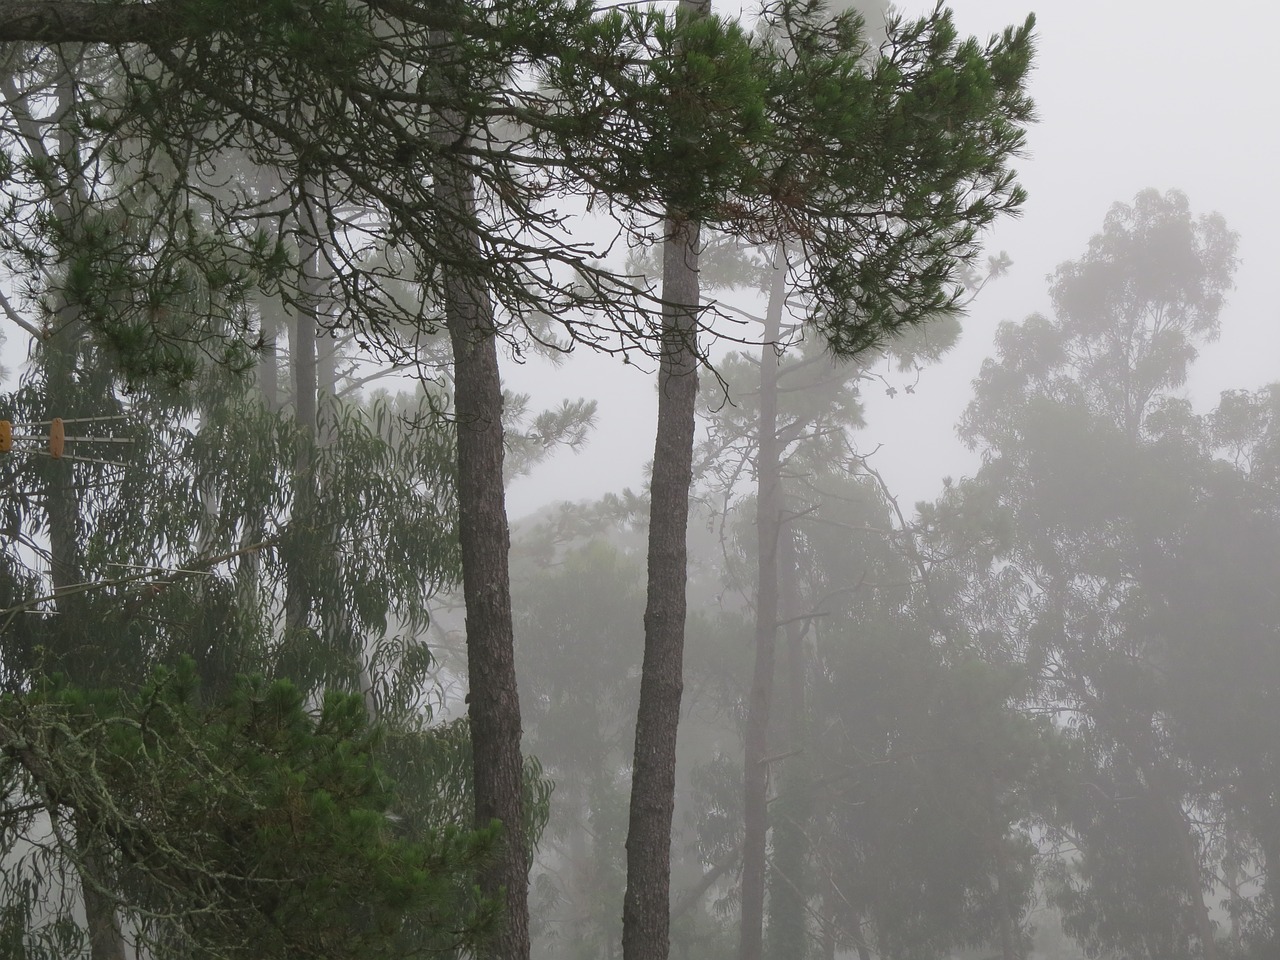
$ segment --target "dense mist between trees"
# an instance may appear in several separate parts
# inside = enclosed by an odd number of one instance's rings
[[[1280,386],[1272,359],[1221,362],[1241,310],[1253,310],[1252,230],[1158,166],[1096,204],[1080,237],[1035,218],[1095,198],[1097,183],[1034,203],[1061,77],[1036,78],[1041,48],[1056,65],[1075,21],[1010,16],[974,32],[959,9],[787,0],[743,10],[694,1],[617,7],[562,0],[159,0],[143,3],[37,1],[0,8],[0,960],[462,960],[1269,960],[1280,955]],[[1044,241],[1001,247],[1016,219],[1069,247],[1033,285],[1018,268]],[[902,409],[938,384],[926,425]]]

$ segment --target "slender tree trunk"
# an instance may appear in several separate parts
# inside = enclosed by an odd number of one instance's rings
[[[337,396],[338,390],[337,355],[338,349],[337,340],[328,335],[318,331],[316,339],[317,379],[317,390],[319,396],[333,398]]]
[[[801,620],[798,560],[794,532],[789,522],[780,523],[780,535],[778,552],[780,609],[785,622],[787,675],[787,703],[785,735],[790,748],[806,756],[807,705],[805,667],[805,627]]]
[[[51,580],[55,593],[80,583],[85,577],[81,555],[81,506],[72,461],[53,461],[49,468],[46,506],[49,525]],[[91,960],[125,960],[125,947],[113,901],[95,888],[95,880],[106,882],[103,862],[83,821],[76,819],[75,834]],[[46,399],[50,416],[72,417],[81,412],[73,408],[76,359],[84,331],[75,306],[64,300],[56,314],[57,330],[45,342]],[[88,656],[73,653],[84,644],[93,642],[86,614],[84,593],[78,593],[57,599],[55,624],[60,636],[60,648],[73,677],[86,684],[103,683],[99,668],[105,663],[106,650],[91,650]]]
[[[301,280],[301,303],[294,316],[291,337],[292,375],[296,422],[301,435],[294,469],[295,521],[316,528],[328,525],[319,505],[331,479],[324,471],[320,452],[334,442],[337,431],[333,417],[321,417],[321,400],[333,405],[336,394],[335,346],[323,329],[327,288],[323,250],[312,195],[304,182],[297,224],[299,253],[303,270]],[[337,672],[345,688],[352,678],[371,722],[378,718],[377,689],[360,642],[352,630],[350,613],[344,604],[331,602],[326,595],[332,589],[321,584],[342,583],[344,565],[339,530],[330,528],[324,538],[318,528],[309,539],[316,547],[290,557],[286,603],[286,631],[298,636],[317,614],[325,660],[321,675],[328,682]]]
[[[697,316],[699,301],[698,250],[699,224],[674,218],[668,220],[663,263],[663,311],[657,430],[651,489],[645,641],[637,717],[627,842],[627,880],[623,917],[623,960],[666,960],[669,951],[670,837],[674,805],[676,742],[683,683],[683,652],[686,615],[687,536],[697,389]]]
[[[267,410],[275,413],[281,409],[279,374],[280,355],[278,343],[282,330],[277,303],[264,297],[259,300],[259,308],[263,348],[255,370],[260,391]],[[257,191],[259,197],[266,196],[279,187],[279,176],[264,171],[259,174]]]
[[[296,224],[302,275],[300,286],[303,301],[294,313],[290,335],[290,354],[294,417],[299,434],[293,474],[293,505],[290,524],[295,527],[316,524],[317,479],[315,475],[317,427],[317,384],[316,339],[318,327],[314,297],[314,274],[318,242],[310,232],[309,219],[306,215],[308,200],[304,193],[300,207],[302,213]],[[315,578],[312,574],[316,560],[311,551],[296,547],[286,559],[285,633],[289,646],[303,643],[303,635],[309,625],[314,599]],[[301,535],[300,542],[311,542],[311,536]]]
[[[100,890],[99,885],[107,883],[110,875],[104,867],[98,844],[100,839],[92,836],[91,828],[86,819],[77,815],[73,817],[77,850],[80,860],[81,891],[84,904],[91,960],[125,960],[125,945],[112,899]]]
[[[55,593],[84,580],[81,545],[82,529],[81,503],[72,461],[53,461],[49,467],[46,503],[49,527],[51,580]],[[44,342],[46,418],[59,417],[65,419],[92,412],[79,410],[77,365],[85,334],[80,306],[58,291],[53,330]],[[79,869],[92,960],[124,960],[125,946],[114,904],[96,889],[90,877],[105,879],[102,861],[84,822],[75,823],[76,846],[81,859]],[[75,106],[75,88],[70,64],[78,57],[79,46],[63,46],[64,69],[57,85],[58,104],[55,122],[58,157],[68,174],[63,193],[53,201],[54,213],[67,236],[74,236],[83,188],[79,176],[79,144],[69,121]],[[87,651],[88,657],[71,653],[91,641],[84,594],[80,593],[58,599],[56,624],[65,661],[73,678],[89,684],[104,682],[98,671],[106,661],[101,650]]]
[[[1022,960],[1020,938],[1009,890],[1008,866],[1003,837],[996,835],[993,842],[993,854],[995,866],[994,888],[1002,960]]]
[[[81,582],[83,575],[80,551],[81,533],[80,499],[75,486],[74,463],[67,460],[51,460],[47,469],[46,507],[49,527],[51,580],[55,594]],[[83,331],[74,305],[63,303],[55,314],[56,329],[44,340],[42,354],[45,379],[46,420],[53,417],[72,418],[79,414],[75,395],[76,359]],[[66,635],[63,655],[69,655],[85,625],[82,616],[83,594],[74,594],[57,599],[57,630]],[[94,682],[99,677],[79,677],[86,682]]]
[[[317,325],[315,316],[310,309],[300,309],[295,313],[291,340],[292,376],[294,391],[295,420],[299,428],[313,442],[317,431],[317,367],[316,344]]]
[[[68,299],[65,291],[58,289],[52,328],[42,343],[45,380],[46,419],[58,418],[68,419],[79,415],[76,381],[78,377],[77,362],[85,335],[80,305]],[[76,486],[72,461],[62,460],[51,462],[47,492],[51,578],[55,593],[80,582],[83,576],[80,551],[81,531],[80,501]],[[52,205],[65,236],[75,236],[79,204],[83,188],[77,173],[79,145],[69,123],[75,104],[75,91],[69,65],[65,65],[57,86],[58,102],[56,121],[58,158],[53,158],[65,166],[68,181]],[[57,600],[59,630],[79,632],[86,626],[77,615],[83,597],[77,595]],[[68,47],[62,53],[68,60],[73,57]],[[100,678],[84,678],[90,682]]]
[[[516,680],[508,557],[510,544],[503,475],[504,448],[503,401],[494,313],[487,289],[470,269],[485,256],[469,226],[476,216],[475,184],[469,171],[447,157],[450,144],[462,134],[453,118],[443,118],[440,135],[445,154],[436,171],[436,194],[442,216],[440,244],[448,254],[444,267],[445,316],[454,356],[454,399],[458,433],[457,476],[469,684],[468,709],[472,747],[476,823],[483,828],[496,819],[504,825],[500,851],[479,877],[481,891],[505,904],[504,924],[488,955],[503,960],[528,960],[530,949],[528,922],[528,854],[524,832],[520,709]]]
[[[805,955],[809,936],[808,909],[810,861],[809,830],[813,817],[813,781],[810,758],[805,741],[806,718],[804,652],[804,631],[797,617],[800,607],[794,534],[787,522],[780,520],[777,559],[780,617],[785,623],[787,676],[783,730],[786,749],[793,754],[782,768],[773,831],[773,855],[778,875],[770,879],[769,894],[768,956],[777,960],[794,960]]]
[[[766,316],[760,362],[760,411],[757,425],[756,512],[758,568],[756,599],[755,658],[748,707],[744,745],[744,832],[739,947],[739,960],[762,960],[766,861],[768,770],[768,733],[774,680],[779,609],[778,551],[782,504],[780,476],[781,454],[777,424],[779,341],[783,306],[786,294],[786,270],[783,253],[778,249]]]

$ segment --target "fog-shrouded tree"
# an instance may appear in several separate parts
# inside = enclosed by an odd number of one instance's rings
[[[91,281],[81,319],[109,337],[138,368],[186,376],[185,345],[256,340],[252,310],[222,310],[257,287],[304,308],[310,279],[323,277],[336,304],[329,321],[386,358],[413,356],[420,335],[443,327],[453,340],[460,437],[474,428],[476,447],[459,442],[457,484],[476,503],[463,509],[463,569],[476,635],[471,712],[479,819],[498,813],[506,822],[505,852],[483,875],[490,894],[505,885],[509,922],[499,954],[524,955],[520,764],[501,495],[501,387],[492,348],[500,335],[521,342],[533,317],[564,316],[567,338],[612,349],[645,348],[667,364],[697,356],[698,297],[676,292],[650,294],[567,233],[555,200],[589,194],[631,222],[697,223],[767,243],[793,239],[806,253],[796,280],[809,294],[813,318],[839,353],[854,353],[891,329],[933,316],[951,306],[954,270],[973,254],[976,231],[1022,200],[1009,167],[1030,111],[1021,86],[1030,60],[1030,24],[983,44],[960,40],[946,12],[899,24],[869,67],[855,21],[798,4],[767,10],[789,40],[754,43],[732,20],[638,11],[596,13],[581,3],[431,6],[390,0],[367,2],[97,4],[48,0],[0,10],[0,37],[56,57],[74,42],[109,61],[121,83],[78,85],[72,115],[83,135],[80,149],[62,152],[53,166],[78,170],[119,158],[134,171],[88,202],[128,187],[124,226],[95,234],[51,232],[49,261]],[[655,777],[636,776],[640,791],[653,790],[634,844],[643,917],[624,938],[640,957],[666,955],[666,844],[670,823],[668,751],[653,756]],[[673,742],[680,684],[675,642],[658,656],[667,666],[657,721],[637,728],[637,757]],[[234,149],[270,171],[279,190],[222,193],[218,161]],[[174,333],[160,322],[173,283],[215,294]],[[658,442],[691,440],[692,386],[673,376],[664,387],[687,399]],[[679,634],[680,550],[672,537],[665,580],[672,584],[671,640]],[[659,299],[672,324],[664,342],[637,320]],[[293,256],[288,241],[300,214],[316,253]],[[686,488],[654,508],[680,515]],[[543,96],[521,79],[528,72],[550,82]],[[417,292],[406,300],[392,291],[407,278]],[[42,166],[22,170],[38,187]],[[132,257],[150,269],[120,270]]]
[[[536,308],[546,315],[577,304],[611,278],[570,242],[547,243],[559,216],[538,206],[544,186],[526,183],[518,171],[545,165],[524,163],[509,136],[496,141],[489,124],[526,111],[521,91],[507,80],[522,64],[581,27],[589,11],[581,7],[511,11],[506,37],[477,9],[463,4],[439,15],[415,4],[347,6],[320,2],[267,10],[255,4],[116,8],[106,5],[53,3],[9,11],[2,33],[61,55],[60,41],[86,41],[124,78],[105,90],[82,84],[74,117],[93,130],[83,151],[60,151],[59,162],[74,170],[97,150],[124,160],[152,204],[135,231],[153,259],[151,279],[180,272],[229,299],[228,282],[276,292],[293,313],[294,408],[303,433],[315,434],[315,369],[307,360],[319,320],[315,302],[319,284],[338,305],[325,324],[352,330],[395,360],[417,349],[416,337],[442,324],[454,337],[463,555],[477,661],[473,666],[471,711],[478,779],[476,817],[485,824],[494,815],[507,822],[506,855],[486,862],[485,887],[509,891],[506,955],[521,956],[524,885],[519,737],[505,580],[506,522],[501,515],[502,391],[496,376],[495,319],[487,298],[499,297],[507,320]],[[100,295],[92,320],[124,347],[149,337],[153,347],[128,353],[132,360],[183,375],[189,371],[154,360],[174,339],[139,302],[152,301],[158,283],[134,279]],[[316,472],[304,435],[296,461],[297,520],[289,529],[291,545],[329,554],[333,530],[317,530]],[[349,597],[317,590],[300,560],[290,565],[289,627],[295,639],[307,632],[313,598],[329,596],[331,615]],[[216,162],[235,152],[267,169],[271,190],[223,189]],[[93,260],[103,274],[133,254],[117,233],[100,239]],[[474,179],[488,177],[484,197],[514,210],[478,223]],[[253,324],[244,311],[232,316],[231,330],[179,330],[178,340],[241,333]],[[69,237],[59,235],[53,257],[82,257]],[[557,110],[555,135],[573,135],[575,120]],[[536,259],[522,230],[543,230]],[[562,266],[586,281],[576,286],[551,273]],[[399,297],[406,274],[418,290]]]
[[[1176,533],[1146,576],[1153,595],[1153,624],[1161,642],[1162,702],[1179,755],[1196,772],[1202,791],[1220,804],[1226,827],[1214,846],[1221,886],[1227,890],[1228,940],[1241,956],[1262,957],[1273,951],[1280,931],[1277,911],[1280,847],[1277,830],[1274,685],[1280,612],[1270,572],[1280,543],[1280,499],[1276,481],[1276,386],[1255,391],[1229,391],[1186,438],[1191,449],[1199,448],[1201,467],[1194,500]],[[1257,875],[1261,890],[1242,889],[1242,879]]]
[[[713,247],[705,260],[709,286],[750,290],[766,300],[759,358],[735,353],[717,365],[717,378],[703,397],[707,434],[697,453],[700,494],[723,510],[721,528],[732,542],[745,535],[735,525],[753,522],[754,547],[727,551],[724,575],[730,592],[743,595],[755,628],[753,676],[745,697],[743,861],[739,942],[741,953],[764,949],[765,893],[768,885],[768,953],[781,957],[799,956],[811,939],[808,838],[813,776],[812,749],[806,747],[808,659],[805,648],[815,612],[801,603],[797,543],[810,526],[824,524],[824,482],[832,470],[863,472],[855,440],[863,425],[859,390],[875,381],[894,394],[891,377],[920,375],[922,364],[937,360],[954,342],[960,326],[954,317],[940,318],[848,363],[828,356],[815,338],[803,340],[798,318],[804,305],[791,295],[785,251],[721,246]],[[974,292],[1008,263],[1003,255],[991,258],[988,277],[966,277],[965,286]],[[783,687],[775,696],[778,631],[784,630]],[[783,706],[779,715],[771,709],[776,695]],[[766,866],[766,848],[772,853],[772,866]]]
[[[998,503],[1010,525],[1007,543],[984,580],[988,610],[1007,609],[1014,615],[987,623],[1038,677],[1040,703],[1063,719],[1079,749],[1077,763],[1047,816],[1050,833],[1069,841],[1079,852],[1061,867],[1055,895],[1068,930],[1091,951],[1113,950],[1124,956],[1213,958],[1220,955],[1206,897],[1216,881],[1209,832],[1200,823],[1214,818],[1218,803],[1182,752],[1169,694],[1173,655],[1157,616],[1163,600],[1155,579],[1186,534],[1211,463],[1195,440],[1197,419],[1178,393],[1200,345],[1213,338],[1235,263],[1236,240],[1219,215],[1194,216],[1183,194],[1144,191],[1130,204],[1114,205],[1081,259],[1061,265],[1052,277],[1053,314],[1002,326],[997,338],[998,358],[985,362],[963,422],[963,434],[985,459],[968,492]]]
[[[6,180],[6,201],[24,214],[5,226],[18,297],[6,302],[8,319],[32,336],[32,362],[17,389],[2,400],[5,417],[36,432],[54,415],[67,419],[66,456],[42,460],[40,440],[19,442],[4,464],[11,488],[24,493],[10,504],[5,553],[22,587],[7,593],[0,637],[7,690],[19,697],[53,671],[67,675],[90,695],[129,697],[155,665],[188,654],[211,697],[226,696],[242,672],[289,677],[310,699],[343,689],[372,694],[378,720],[395,724],[397,744],[436,744],[442,735],[421,728],[428,660],[420,637],[430,596],[457,579],[451,435],[437,415],[441,400],[423,393],[407,399],[339,400],[336,378],[317,369],[318,254],[295,254],[304,272],[297,299],[285,298],[290,368],[282,391],[274,361],[261,378],[261,398],[248,379],[206,360],[205,349],[227,362],[239,351],[212,351],[235,322],[261,310],[238,281],[218,287],[193,269],[160,263],[150,247],[158,201],[130,178],[130,159],[102,149],[77,112],[60,106],[99,83],[110,92],[119,81],[110,52],[78,46],[46,50],[10,47],[5,123],[7,159],[26,174]],[[139,933],[119,921],[150,908],[130,888],[112,889],[114,864],[135,854],[105,834],[79,855],[53,861],[91,878],[78,884],[92,957],[119,956]],[[66,913],[25,913],[48,889],[24,886],[30,875],[6,876],[13,942],[38,936],[30,922],[76,937],[75,905],[64,901]],[[387,760],[396,773],[427,793],[446,789],[416,749],[400,749]],[[471,789],[461,787],[462,803],[414,821],[422,834],[456,829],[474,816]],[[3,849],[19,850],[41,831],[40,812],[5,822]],[[39,785],[11,769],[5,807],[22,811]],[[72,804],[49,815],[70,818],[72,841],[91,836],[93,812]],[[486,852],[450,874],[460,905],[471,896],[464,874],[496,860]],[[191,210],[185,240],[198,246],[209,224]],[[60,558],[48,580],[28,564],[46,550]],[[281,240],[282,262],[306,242],[290,233]],[[216,875],[219,866],[193,857],[184,869]],[[417,929],[437,937],[439,920],[423,915]],[[557,424],[547,423],[537,444],[554,445]],[[238,184],[237,158],[230,155],[223,173]],[[73,880],[57,870],[46,875],[55,887]],[[146,310],[130,315],[133,297],[146,298]],[[537,783],[525,774],[522,791]]]
[[[1028,839],[1028,782],[1043,773],[1051,738],[1041,724],[1023,717],[1017,708],[1026,685],[1011,665],[983,655],[975,638],[950,620],[959,584],[942,569],[952,550],[974,550],[976,536],[958,535],[943,549],[928,530],[906,523],[876,473],[857,459],[805,465],[806,484],[794,493],[803,514],[794,524],[795,579],[804,639],[805,730],[798,757],[781,750],[780,765],[801,764],[776,792],[769,920],[769,947],[782,957],[785,946],[826,957],[841,949],[864,955],[942,957],[959,948],[980,945],[1006,959],[1024,955],[1033,851]]]
[[[848,357],[880,342],[891,333],[955,309],[959,268],[976,254],[975,232],[1021,199],[1006,165],[1017,150],[1031,108],[1020,87],[1030,60],[1030,25],[992,40],[985,50],[974,41],[959,42],[949,15],[939,8],[930,18],[892,23],[878,57],[867,58],[862,20],[850,11],[830,18],[819,5],[786,4],[765,10],[762,49],[772,72],[756,94],[744,79],[733,83],[733,96],[773,127],[752,152],[765,183],[761,198],[729,196],[729,207],[697,218],[689,200],[708,182],[709,154],[720,140],[707,137],[708,117],[680,100],[672,121],[687,142],[705,141],[701,150],[677,157],[674,168],[685,181],[668,194],[668,222],[699,224],[685,248],[708,243],[717,229],[744,241],[795,247],[798,255],[788,276],[805,303],[804,314],[835,354]],[[636,734],[627,907],[624,941],[628,958],[655,960],[667,956],[668,844],[672,792],[681,677],[685,517],[691,473],[696,389],[691,361],[698,356],[697,327],[691,316],[676,334],[685,369],[663,367],[652,501],[649,605],[646,615],[646,653]],[[689,253],[667,246],[663,278],[696,277]],[[744,889],[755,917],[764,892],[758,855]],[[708,77],[705,60],[693,60],[686,45],[685,88],[691,92]],[[929,100],[956,122],[952,129],[929,128],[922,111]],[[759,924],[744,917],[744,957],[759,953]],[[663,294],[668,303],[697,304],[695,283]],[[759,790],[749,790],[749,816],[760,819]],[[724,77],[741,68],[735,60],[720,55]],[[781,210],[751,207],[772,199]],[[953,153],[955,132],[967,142]]]

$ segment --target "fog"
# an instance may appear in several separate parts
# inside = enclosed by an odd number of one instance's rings
[[[954,0],[955,38],[933,0],[895,4],[905,24],[885,42],[882,0],[851,0],[872,14],[867,49],[820,2],[725,6],[723,22],[623,4],[283,0],[218,16],[155,4],[0,7],[0,330],[0,960],[390,960],[1276,960],[1280,953],[1280,336],[1273,69],[1280,7],[1087,0],[1034,11],[1033,121],[1015,158],[1006,152],[1024,122],[1025,2]],[[1028,199],[966,244],[967,228],[1015,195],[1006,162]],[[655,449],[660,392],[671,423],[694,423],[692,451],[673,427]],[[679,365],[701,361],[696,401]]]
[[[1274,108],[1264,66],[1273,56],[1268,38],[1280,25],[1280,12],[1242,0],[1209,8],[1187,3],[1087,2],[1040,5],[962,0],[952,5],[960,29],[984,37],[1020,20],[1033,9],[1037,16],[1037,55],[1030,86],[1040,120],[1030,129],[1026,154],[1017,167],[1030,196],[1020,219],[998,223],[985,240],[988,251],[1007,251],[1013,262],[1008,273],[986,288],[964,317],[964,335],[943,363],[930,366],[911,394],[886,397],[883,386],[865,390],[869,426],[859,437],[865,451],[879,448],[878,462],[908,503],[936,496],[941,476],[969,473],[976,463],[955,436],[955,423],[998,323],[1048,309],[1046,278],[1060,262],[1077,257],[1112,203],[1130,201],[1141,189],[1182,190],[1198,212],[1219,211],[1240,235],[1240,262],[1217,342],[1206,346],[1187,387],[1199,406],[1209,407],[1223,389],[1254,388],[1277,379],[1274,358],[1280,354],[1280,315],[1272,292],[1272,266],[1280,257],[1273,220],[1280,209],[1269,158],[1280,154],[1280,128],[1267,120]],[[580,356],[566,368],[592,386],[583,391],[599,401],[601,424],[626,423],[626,428],[600,430],[582,454],[561,457],[515,485],[510,494],[513,517],[554,499],[578,500],[638,483],[653,448],[639,438],[653,432],[653,378],[594,357]],[[544,367],[531,363],[506,369],[512,387],[550,398],[563,396],[563,374],[548,380]],[[894,4],[903,13],[920,15],[933,7],[928,2]]]

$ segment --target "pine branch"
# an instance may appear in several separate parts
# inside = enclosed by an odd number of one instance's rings
[[[115,44],[138,43],[165,45],[183,38],[190,30],[190,19],[183,16],[188,5],[174,0],[133,4],[78,2],[74,0],[0,0],[0,42],[27,41],[50,43],[78,42]]]

